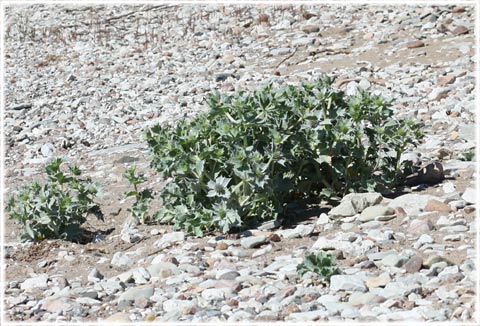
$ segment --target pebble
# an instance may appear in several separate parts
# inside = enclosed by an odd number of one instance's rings
[[[476,196],[476,192],[475,188],[467,188],[463,193],[462,195],[462,199],[466,201],[467,203],[476,204],[477,199]]]
[[[357,277],[349,275],[333,275],[330,280],[330,289],[333,291],[337,291],[341,290],[346,291],[355,291],[366,292],[367,289],[363,280]]]
[[[257,247],[266,242],[267,238],[266,236],[262,235],[260,236],[252,236],[244,238],[241,241],[241,246],[245,249],[249,249]]]

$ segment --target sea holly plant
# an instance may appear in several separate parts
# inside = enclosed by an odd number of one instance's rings
[[[136,167],[131,167],[126,170],[124,175],[130,183],[135,188],[131,191],[125,192],[125,196],[128,197],[132,196],[135,197],[135,202],[130,209],[128,207],[128,211],[132,213],[133,217],[137,219],[140,223],[145,224],[148,219],[147,213],[150,201],[153,197],[151,190],[147,188],[140,191],[137,186],[147,180],[144,174],[135,174]]]
[[[297,265],[297,272],[303,276],[307,272],[313,272],[319,275],[321,279],[328,281],[330,280],[331,276],[336,275],[341,273],[340,269],[336,265],[334,256],[321,251],[318,254],[312,253],[307,254],[303,263]]]
[[[239,90],[232,94],[213,93],[206,101],[211,110],[190,120],[181,120],[170,126],[157,125],[147,131],[146,136],[152,155],[152,166],[168,184],[160,193],[161,210],[153,216],[161,222],[174,223],[175,228],[199,235],[216,229],[229,232],[254,225],[261,221],[285,217],[287,204],[295,200],[313,197],[336,201],[349,192],[386,191],[402,184],[405,175],[411,174],[409,163],[400,161],[400,156],[406,149],[419,143],[423,135],[418,124],[412,120],[395,118],[390,102],[364,91],[354,96],[348,96],[333,87],[333,80],[327,77],[317,81],[296,86],[290,85],[275,87],[270,83],[251,93]]]
[[[68,166],[68,173],[61,170],[62,159],[58,158],[51,161],[46,167],[47,178],[45,183],[35,181],[30,185],[23,188],[18,195],[9,197],[6,208],[10,218],[19,222],[24,226],[24,232],[20,238],[24,241],[30,240],[35,241],[60,238],[70,240],[77,240],[81,233],[81,225],[86,221],[88,213],[94,213],[97,217],[102,218],[100,207],[93,201],[99,190],[99,186],[88,178],[81,180],[81,170],[75,166]]]

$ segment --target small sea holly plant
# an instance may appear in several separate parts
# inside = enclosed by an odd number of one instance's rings
[[[140,191],[137,186],[147,180],[144,174],[135,174],[136,169],[135,167],[131,167],[126,170],[124,175],[130,183],[135,188],[131,191],[125,192],[125,196],[128,197],[132,196],[135,197],[135,202],[130,209],[128,207],[128,211],[132,213],[133,217],[138,220],[141,224],[145,224],[148,219],[147,211],[150,202],[153,197],[151,189],[144,189]]]
[[[335,258],[331,254],[327,254],[322,251],[316,254],[312,253],[306,255],[304,262],[297,266],[297,271],[301,276],[307,272],[313,272],[319,275],[321,279],[328,281],[330,280],[331,276],[335,275],[340,274],[340,269],[336,266],[335,262]]]
[[[23,188],[17,196],[11,196],[8,200],[6,209],[12,219],[21,223],[24,228],[24,232],[19,239],[24,240],[39,241],[45,239],[55,239],[60,238],[70,240],[77,240],[81,233],[81,226],[87,219],[88,213],[93,213],[101,219],[101,212],[99,206],[93,201],[99,190],[99,185],[88,179],[80,179],[81,171],[77,166],[68,166],[69,173],[62,171],[61,166],[63,162],[59,157],[50,162],[46,167],[47,179],[45,183],[35,181],[30,185]]]
[[[337,200],[351,192],[388,191],[403,183],[405,176],[411,173],[408,163],[400,161],[401,153],[421,142],[422,134],[418,124],[411,119],[396,119],[390,102],[361,90],[358,95],[348,96],[333,86],[333,79],[326,78],[299,86],[289,85],[276,87],[270,83],[252,93],[239,90],[231,94],[214,93],[206,100],[210,110],[189,120],[177,121],[174,126],[154,126],[145,133],[153,156],[151,164],[164,180],[171,180],[160,193],[161,210],[153,216],[162,223],[174,223],[174,227],[198,235],[217,230],[228,232],[254,226],[263,221],[288,217],[287,204],[298,199],[320,198],[330,201]]]

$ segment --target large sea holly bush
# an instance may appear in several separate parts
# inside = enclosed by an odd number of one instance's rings
[[[400,156],[408,147],[418,144],[423,135],[417,123],[409,119],[397,119],[391,107],[392,103],[365,91],[360,91],[358,95],[350,96],[332,86],[333,80],[327,77],[317,81],[296,86],[290,85],[275,87],[270,83],[251,93],[241,90],[231,94],[214,93],[206,99],[210,110],[190,120],[181,120],[170,126],[157,125],[147,131],[146,136],[152,155],[152,166],[168,183],[158,196],[162,208],[154,215],[160,222],[173,223],[176,229],[182,229],[197,235],[217,229],[223,232],[231,232],[264,220],[276,219],[285,214],[286,205],[293,200],[315,196],[327,199],[337,199],[350,192],[386,191],[401,184],[410,167],[400,160]]]

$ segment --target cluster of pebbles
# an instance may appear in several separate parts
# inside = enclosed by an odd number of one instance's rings
[[[5,306],[7,319],[14,321],[188,321],[192,322],[239,321],[475,321],[476,249],[476,166],[470,159],[476,148],[475,129],[474,6],[349,6],[319,4],[310,6],[204,5],[95,6],[11,5],[6,8],[5,37],[5,154],[6,192],[41,175],[46,162],[57,156],[76,164],[111,192],[126,185],[121,172],[133,162],[154,181],[142,135],[145,129],[157,124],[172,124],[206,110],[205,97],[214,90],[228,92],[240,88],[252,90],[267,82],[296,84],[328,74],[337,77],[335,86],[352,95],[364,88],[393,100],[396,116],[421,120],[426,137],[419,147],[407,151],[402,158],[420,164],[436,161],[442,176],[435,185],[418,184],[406,188],[403,195],[391,199],[375,193],[347,195],[337,207],[290,228],[267,224],[234,237],[218,235],[200,239],[156,226],[141,227],[126,224],[116,233],[89,244],[99,249],[105,243],[133,243],[132,249],[92,253],[78,245],[49,251],[56,259],[39,259],[33,269],[14,259],[15,253],[31,250],[32,244],[20,244],[12,235],[19,230],[7,225],[5,246],[6,270]],[[341,273],[324,282],[312,271],[299,276],[296,266],[304,261],[305,253],[325,251],[334,254]],[[85,275],[55,272],[63,265],[90,260]],[[104,209],[118,217],[120,201]],[[140,239],[151,238],[150,247]]]

